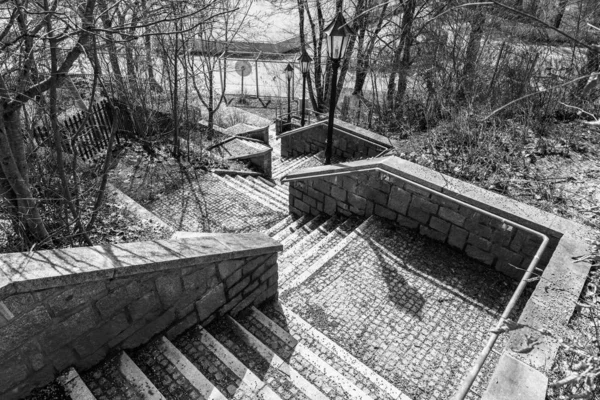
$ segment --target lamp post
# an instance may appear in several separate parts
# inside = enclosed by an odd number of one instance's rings
[[[340,64],[340,60],[345,56],[350,37],[355,34],[354,30],[348,26],[343,16],[341,10],[335,18],[324,30],[326,35],[327,51],[332,63],[331,93],[330,94],[329,120],[327,138],[327,143],[325,153],[325,165],[331,164],[333,133],[333,123],[335,111],[337,82],[337,72]]]
[[[287,119],[287,129],[290,129],[291,123],[291,94],[290,83],[293,76],[294,69],[289,62],[287,66],[284,70],[287,78],[287,106],[288,110]]]
[[[310,63],[312,59],[307,53],[305,48],[304,48],[301,55],[298,60],[300,62],[301,70],[303,77],[302,100],[302,109],[301,122],[301,126],[305,126],[305,114],[306,110],[305,103],[306,80],[309,70]]]

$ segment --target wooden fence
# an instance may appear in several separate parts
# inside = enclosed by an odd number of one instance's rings
[[[60,123],[60,128],[63,138],[62,143],[63,151],[73,154],[75,150],[78,156],[86,160],[94,159],[96,155],[107,148],[110,137],[113,120],[112,109],[108,101],[105,100],[93,105],[90,113],[83,111],[68,118]],[[52,146],[54,142],[51,130],[45,126],[39,126],[33,129],[33,135],[38,144],[42,146]],[[119,134],[116,134],[116,143],[120,144]]]

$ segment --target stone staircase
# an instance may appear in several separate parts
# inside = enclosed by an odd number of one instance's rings
[[[252,307],[234,317],[224,316],[205,327],[197,326],[174,338],[159,337],[138,349],[119,353],[92,369],[80,375],[71,368],[57,380],[72,399],[300,399],[409,399],[401,391],[358,359],[331,340],[290,309],[278,302],[272,302],[257,308]],[[361,230],[373,223],[372,218],[365,221],[352,218],[302,216],[298,218],[287,216],[265,232],[285,245],[279,259],[281,292],[288,290],[307,278],[338,254],[340,249],[348,245]],[[271,186],[268,181],[252,178],[218,177],[237,190],[254,190],[258,201],[270,200],[269,207],[280,207],[284,202],[280,185]]]

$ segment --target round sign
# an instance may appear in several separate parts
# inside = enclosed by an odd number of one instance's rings
[[[241,76],[249,76],[252,71],[252,67],[250,63],[248,61],[244,60],[240,60],[236,62],[235,67],[235,71]]]

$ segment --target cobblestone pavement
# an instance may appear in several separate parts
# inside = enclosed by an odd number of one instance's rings
[[[198,400],[203,398],[199,392],[164,354],[158,347],[158,342],[155,341],[147,345],[143,346],[136,351],[130,354],[131,358],[162,395],[169,399],[177,400],[181,399]]]
[[[117,366],[119,362],[118,360],[119,356],[115,356],[110,360],[92,369],[86,373],[80,376],[97,400],[102,400],[133,399],[138,397],[138,393],[132,385],[130,385]]]
[[[459,253],[410,231],[396,228],[380,220],[367,228],[362,236],[353,241],[301,285],[280,294],[280,301],[360,360],[414,399],[448,399],[483,347],[488,336],[488,330],[494,325],[516,287],[515,283],[496,272],[467,258]],[[481,393],[485,388],[485,377],[492,369],[488,367],[483,376],[474,386],[475,391]],[[501,340],[495,348],[501,350],[504,344]],[[517,311],[524,305],[524,298]]]
[[[203,344],[199,336],[200,332],[198,328],[193,328],[176,338],[173,343],[188,359],[223,395],[229,399],[240,400],[254,400],[254,391],[243,383],[212,351]]]
[[[183,188],[165,195],[146,206],[160,218],[178,230],[205,232],[252,232],[264,230],[285,218],[287,214],[283,212],[276,212],[223,183],[215,176],[211,174],[205,174],[197,180],[186,183]]]

